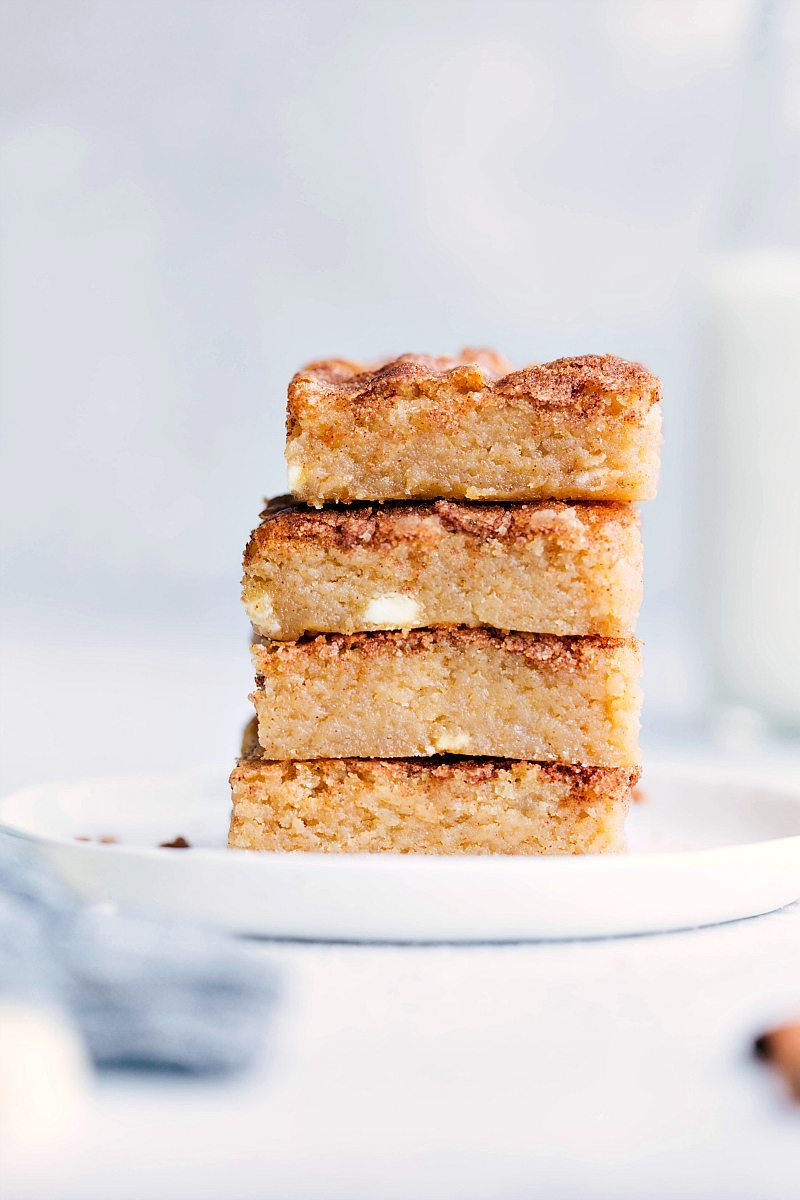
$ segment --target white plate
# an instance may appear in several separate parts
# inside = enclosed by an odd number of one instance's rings
[[[123,778],[30,788],[0,800],[0,827],[35,842],[58,873],[87,898],[208,922],[236,932],[271,937],[334,940],[457,941],[590,937],[653,932],[724,922],[777,909],[800,897],[800,795],[722,775],[662,767],[648,770],[644,784],[647,799],[630,813],[628,855],[576,858],[438,857],[379,855],[260,854],[225,849],[229,804],[224,774]],[[191,842],[190,850],[158,849],[158,844],[182,835]],[[117,844],[75,841],[87,837],[115,836]]]

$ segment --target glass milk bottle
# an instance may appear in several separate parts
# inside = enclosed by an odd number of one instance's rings
[[[800,6],[765,4],[760,11],[757,35],[753,39],[740,128],[722,232],[725,249],[711,258],[706,272],[707,362],[703,370],[708,421],[701,471],[707,487],[700,519],[707,522],[704,591],[712,666],[724,702],[747,706],[777,725],[800,730]]]

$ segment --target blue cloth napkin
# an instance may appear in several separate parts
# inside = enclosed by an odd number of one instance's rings
[[[94,1064],[171,1069],[199,1074],[220,1073],[244,1067],[262,1049],[277,994],[275,973],[255,946],[191,924],[159,921],[85,906],[42,864],[33,846],[0,834],[0,997],[67,1010],[82,1034]]]

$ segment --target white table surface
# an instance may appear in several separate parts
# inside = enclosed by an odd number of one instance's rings
[[[753,1036],[769,1024],[800,1013],[800,905],[769,916],[709,930],[598,942],[459,947],[420,947],[266,944],[260,949],[282,970],[285,994],[273,1026],[273,1053],[245,1077],[217,1085],[155,1076],[104,1075],[88,1122],[67,1146],[6,1175],[5,1200],[246,1200],[257,1197],[398,1197],[671,1197],[794,1198],[800,1185],[800,1109],[787,1103],[777,1080],[749,1054]]]
[[[496,946],[412,947],[264,943],[257,948],[281,970],[284,996],[271,1025],[273,1052],[246,1076],[219,1084],[147,1075],[102,1075],[88,1119],[66,1146],[0,1170],[2,1200],[323,1200],[569,1198],[794,1200],[800,1193],[800,1107],[789,1105],[776,1078],[750,1056],[752,1038],[770,1024],[800,1015],[800,905],[772,915],[714,929],[608,941]],[[33,642],[8,655],[16,704],[6,706],[8,787],[29,781],[35,753],[37,777],[88,773],[79,753],[93,754],[94,774],[113,769],[119,723],[108,723],[107,738],[86,740],[103,719],[106,658],[98,653],[91,661],[67,651],[58,672],[65,680],[81,666],[84,691],[59,727],[58,740],[47,753],[20,700],[27,686],[33,707],[39,662]],[[176,766],[174,728],[166,717],[186,679],[183,669],[154,692],[146,686],[158,660],[130,653],[128,672],[143,675],[121,699],[147,726],[148,757],[135,764],[145,770]],[[207,713],[207,732],[235,726],[239,695],[236,679],[226,682],[226,710]],[[800,757],[763,758],[764,772],[800,783]]]

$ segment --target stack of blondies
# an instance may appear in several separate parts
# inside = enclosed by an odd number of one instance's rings
[[[660,383],[644,366],[611,356],[576,357],[514,371],[493,353],[466,351],[455,359],[410,355],[373,367],[337,360],[314,363],[294,377],[289,389],[286,451],[292,494],[269,503],[245,553],[244,603],[254,629],[255,717],[231,780],[234,800],[229,845],[259,850],[431,853],[574,854],[620,850],[624,845],[624,820],[639,773],[640,649],[633,635],[642,593],[642,553],[637,503],[655,494],[661,438]]]

